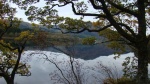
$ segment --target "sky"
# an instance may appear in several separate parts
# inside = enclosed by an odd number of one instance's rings
[[[76,15],[74,14],[71,7],[71,4],[67,5],[63,7],[53,7],[58,10],[58,14],[59,16],[70,17],[76,19],[78,19],[82,16]],[[25,16],[25,11],[18,8],[17,5],[13,4],[10,5],[16,8],[17,8],[17,12],[15,16],[19,18],[22,18],[23,21],[31,23],[27,18],[26,14]],[[87,2],[87,0],[79,0],[81,1],[85,1],[86,3],[87,4],[88,4],[88,8],[87,12],[91,13],[95,13],[99,12],[97,11],[91,6],[92,5]],[[99,20],[94,18],[96,17],[86,16],[85,16],[83,20],[86,21],[96,21]],[[36,4],[32,4],[37,7],[41,7],[45,6],[45,1],[41,0],[39,1],[42,1]],[[150,33],[150,28],[148,28],[146,34],[149,35]],[[34,21],[34,23],[38,23],[40,22]]]
[[[56,7],[54,8],[58,10],[58,14],[59,16],[70,17],[76,19],[78,19],[82,16],[75,15],[72,10],[71,5],[67,5],[63,7]],[[10,5],[17,8],[17,12],[15,16],[19,18],[22,18],[23,21],[31,23],[27,18],[26,14],[25,16],[25,11],[18,8],[16,5],[12,4]],[[86,21],[96,21],[98,20],[94,18],[96,17],[86,16],[85,16],[83,20]],[[38,7],[41,7],[45,6],[45,2],[43,1],[39,2],[41,3],[33,4]],[[98,12],[94,9],[93,9],[92,5],[91,7],[89,7],[87,12],[91,13],[92,11],[92,13],[96,13]],[[149,35],[150,33],[150,28],[148,28],[147,31],[147,35]],[[88,0],[81,0],[86,2]],[[35,21],[35,23],[40,23],[36,21]],[[90,4],[87,5],[90,6]]]
[[[25,51],[22,57],[23,57],[22,60],[27,62],[27,63],[31,65],[31,69],[30,70],[32,74],[30,75],[32,76],[27,77],[23,76],[19,76],[17,75],[15,79],[15,82],[18,84],[52,84],[51,77],[49,74],[55,70],[56,70],[56,67],[52,64],[51,63],[46,61],[43,59],[41,59],[45,56],[43,55],[36,54],[31,56],[30,54],[33,53],[45,53],[48,57],[49,55],[49,58],[54,60],[58,62],[62,61],[63,60],[67,61],[68,60],[69,60],[68,56],[65,55],[65,54],[53,52],[47,51]],[[86,71],[86,69],[85,67],[91,67],[96,66],[97,63],[100,62],[106,66],[114,69],[117,70],[117,74],[119,74],[118,77],[122,75],[122,63],[126,57],[133,57],[133,53],[126,53],[128,54],[123,54],[116,60],[114,59],[114,55],[105,56],[101,56],[93,60],[88,60],[86,61],[82,59],[74,59],[77,60],[82,63],[83,63],[84,67],[83,68],[82,66],[83,71]],[[89,78],[89,82],[93,82],[92,79],[93,78],[91,74],[93,74],[93,70],[85,74],[89,74]],[[6,84],[3,78],[0,79],[0,84]],[[62,68],[64,68],[63,64],[65,63],[63,63],[59,66]],[[99,74],[98,72],[94,72],[94,74]],[[89,83],[87,84],[91,84],[93,83]]]
[[[59,11],[58,14],[60,16],[69,17],[73,18],[78,19],[81,17],[76,15],[75,15],[72,10],[70,3],[69,5],[67,5],[63,7],[53,7]],[[17,5],[13,4],[10,5],[16,8],[17,8],[17,12],[15,16],[19,18],[22,18],[24,20],[22,21],[29,22],[31,21],[28,21],[26,14],[25,16],[25,11],[18,8]],[[96,21],[96,19],[95,18],[90,16],[91,17],[84,17],[84,19],[82,20],[89,21]],[[34,6],[41,7],[45,6],[45,2],[43,0],[42,2],[35,4],[34,5]],[[89,7],[88,12],[97,12],[92,10],[94,8],[90,8]]]

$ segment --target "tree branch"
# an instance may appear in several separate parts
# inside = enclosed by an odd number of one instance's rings
[[[94,16],[106,18],[106,16],[104,15],[98,14],[86,13],[77,13],[75,7],[74,3],[72,2],[67,2],[72,4],[72,8],[73,12],[77,15],[90,16]]]
[[[18,56],[17,61],[12,71],[11,76],[13,80],[15,76],[15,74],[16,70],[17,71],[20,61],[22,55],[21,55],[25,47],[24,47],[26,43],[26,40],[23,45],[22,44],[21,48],[18,48]]]
[[[116,21],[114,19],[109,10],[108,10],[104,0],[99,0],[103,6],[103,10],[106,15],[108,20],[114,27],[118,32],[118,33],[124,37],[131,42],[133,42],[134,44],[135,40],[132,36],[131,38],[131,35],[130,35],[123,30],[122,27],[120,27]]]
[[[91,3],[94,9],[102,9],[102,7],[100,6],[95,5],[94,0],[89,0]]]
[[[3,73],[0,73],[0,76],[4,77],[5,80],[9,80],[9,74],[8,76],[7,72],[3,71],[5,70],[0,67],[0,71]]]
[[[69,33],[80,33],[85,31],[92,32],[99,32],[104,30],[112,26],[111,24],[108,25],[98,29],[95,29],[83,28],[81,30],[69,31],[65,32],[60,28],[53,28],[59,30],[64,34]]]
[[[130,14],[136,17],[139,15],[135,12],[126,8],[121,6],[114,3],[110,0],[106,0],[107,2],[116,8],[122,11],[123,12],[125,12]],[[101,0],[97,0],[99,1]]]
[[[76,80],[76,83],[79,84],[79,80],[75,72],[74,65],[73,66],[74,61],[74,57],[72,61],[72,57],[70,55],[70,59],[71,69],[72,73],[73,73]]]
[[[56,4],[53,5],[52,8],[55,6],[61,7],[65,6],[69,4],[72,4],[72,10],[76,15],[89,16],[93,16],[106,18],[106,16],[102,14],[101,16],[101,14],[89,13],[77,13],[75,8],[75,4],[71,1],[70,2],[65,0],[65,4],[62,5]]]
[[[43,53],[40,54],[42,54],[47,58],[43,58],[45,59],[51,63],[55,65],[55,66],[60,72],[63,77],[68,83],[68,84],[72,84],[70,82],[65,76],[63,72],[55,62],[49,59],[47,55]]]
[[[136,35],[132,29],[128,26],[127,25],[122,23],[117,23],[121,26],[124,26],[135,38]]]
[[[4,22],[5,27],[6,25],[5,31],[0,34],[0,40],[1,40],[3,35],[12,27],[12,17],[10,20],[10,25],[8,27]]]
[[[9,46],[2,43],[0,43],[0,45],[1,45],[6,48],[7,48],[12,51],[18,49],[18,47],[13,48]]]
[[[0,67],[0,76],[4,76],[5,71],[1,68],[1,65]]]

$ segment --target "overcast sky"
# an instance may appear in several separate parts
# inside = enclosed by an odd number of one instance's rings
[[[75,15],[72,10],[71,5],[67,5],[63,7],[55,7],[55,10],[56,8],[59,12],[57,13],[61,16],[75,18],[79,19],[81,17],[76,15]],[[24,19],[22,20],[28,22],[29,22],[27,19],[26,15],[24,13],[25,11],[18,8],[16,5],[12,4],[10,5],[17,8],[17,10],[16,17]],[[87,21],[96,21],[96,19],[95,18],[90,16],[91,17],[84,17],[84,20]],[[42,1],[42,2],[35,4],[35,6],[40,7],[46,6],[45,5],[45,1]],[[92,7],[91,6],[88,10],[88,12],[96,12],[95,9],[94,11]]]
[[[67,5],[63,7],[55,7],[56,10],[57,8],[59,16],[69,17],[78,19],[82,16],[75,15],[72,10],[71,5]],[[12,4],[11,3],[12,6],[17,8],[17,10],[16,17],[21,18],[24,20],[22,21],[29,22],[31,22],[27,20],[27,16],[25,15],[25,11],[18,8],[16,5]],[[94,9],[93,8],[88,2],[88,11],[86,12],[91,13],[97,13],[99,12]],[[96,21],[98,20],[94,18],[96,17],[86,16],[85,16],[83,20],[88,21]],[[35,5],[35,6],[40,7],[46,6],[45,5],[45,1],[40,0],[42,1],[41,2],[36,4]],[[147,35],[149,35],[150,33],[150,28],[148,28],[147,31]],[[81,1],[85,1],[87,3],[88,0],[79,0]],[[38,23],[37,21],[36,23]]]

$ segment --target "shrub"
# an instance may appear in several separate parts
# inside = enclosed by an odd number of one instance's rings
[[[136,84],[136,82],[132,79],[126,77],[122,77],[117,79],[110,78],[106,78],[103,82],[103,84]]]

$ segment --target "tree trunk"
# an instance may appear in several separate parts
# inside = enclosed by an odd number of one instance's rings
[[[7,84],[14,84],[14,82],[12,81],[7,81]]]
[[[10,78],[9,77],[9,81],[8,79],[6,80],[7,84],[14,84],[14,80]]]
[[[141,42],[143,43],[139,43],[137,46],[139,47],[137,47],[137,51],[138,53],[137,52],[138,58],[138,66],[137,79],[138,84],[148,84],[148,52],[147,43],[145,42]]]
[[[4,78],[7,84],[14,84],[14,79],[13,79],[7,75],[5,75]]]

